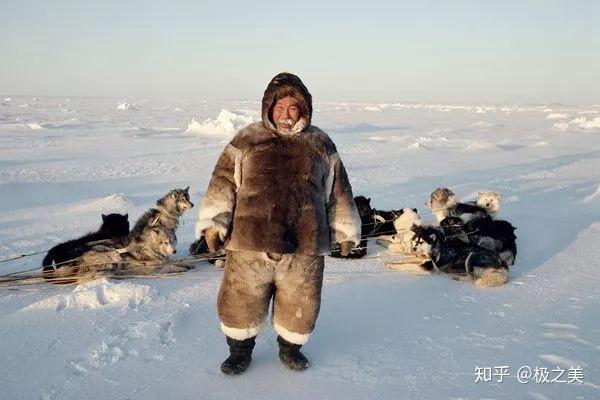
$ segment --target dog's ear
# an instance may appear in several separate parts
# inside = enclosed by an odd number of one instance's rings
[[[496,193],[498,200],[501,200],[503,197],[502,193]]]
[[[415,213],[419,213],[418,212],[417,208],[412,208],[412,209]]]
[[[189,193],[189,186],[187,186],[184,190],[184,192]]]
[[[128,213],[124,215],[125,219],[128,220]]]
[[[480,197],[484,195],[486,193],[482,191],[481,191],[479,192],[478,193],[479,198]]]
[[[425,204],[426,207],[431,208],[431,201],[430,199],[426,201]]]
[[[370,206],[371,199],[372,198],[367,198],[367,202]]]
[[[451,190],[448,188],[443,188],[439,194],[440,195],[438,199],[439,200],[446,198],[450,198],[456,195],[455,194],[452,190]]]
[[[104,214],[101,214],[103,222],[106,221],[106,217],[108,217]]]

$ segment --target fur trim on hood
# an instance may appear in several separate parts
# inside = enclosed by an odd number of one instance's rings
[[[299,77],[290,73],[284,72],[275,76],[266,88],[262,101],[262,117],[263,125],[268,129],[277,131],[277,129],[271,115],[275,103],[282,98],[289,96],[293,97],[298,101],[301,112],[301,118],[294,126],[292,130],[294,134],[301,132],[310,126],[312,117],[312,97],[308,90]]]

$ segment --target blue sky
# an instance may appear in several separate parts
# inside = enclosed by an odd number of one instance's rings
[[[320,1],[228,1],[17,1],[1,1],[0,33],[0,93],[71,96],[110,96],[192,98],[260,98],[266,84],[273,75],[284,70],[299,74],[317,100],[382,100],[509,103],[600,103],[600,2],[591,1]]]

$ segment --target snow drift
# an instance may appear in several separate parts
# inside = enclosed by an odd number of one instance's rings
[[[553,124],[555,129],[564,131],[573,128],[586,131],[595,130],[600,130],[600,115],[589,119],[583,116],[581,116],[574,119],[567,123],[565,122],[557,123]]]
[[[118,104],[117,109],[120,110],[137,110],[136,105],[136,103],[135,103],[122,102]]]
[[[229,136],[251,123],[259,121],[259,118],[244,111],[240,111],[236,112],[222,109],[216,119],[205,119],[204,121],[200,122],[194,118],[189,123],[185,133],[200,136]]]

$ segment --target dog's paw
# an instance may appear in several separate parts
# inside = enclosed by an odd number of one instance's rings
[[[475,286],[482,288],[486,288],[499,286],[507,283],[509,279],[509,273],[508,269],[500,269],[490,268],[484,272],[481,276],[477,277],[474,281]]]

